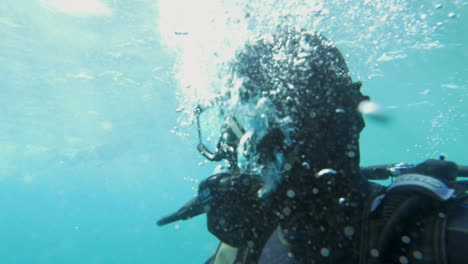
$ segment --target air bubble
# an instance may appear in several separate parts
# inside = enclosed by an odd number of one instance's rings
[[[346,236],[350,237],[354,235],[355,234],[355,230],[354,227],[350,226],[346,226],[344,229],[344,232]]]
[[[410,244],[411,242],[411,238],[407,236],[403,236],[402,238],[401,236],[401,241],[406,244]]]
[[[346,198],[341,197],[341,199],[340,197],[338,201],[339,205],[342,205],[346,203],[347,202]]]
[[[404,256],[400,256],[399,260],[401,264],[408,264],[409,263],[408,258]]]
[[[283,210],[283,213],[287,216],[289,216],[291,213],[291,209],[289,207],[285,207]]]
[[[431,92],[430,91],[429,89],[425,89],[425,90],[419,93],[422,95],[427,95]]]
[[[290,198],[294,198],[295,196],[295,192],[292,190],[288,190],[287,192],[287,196]]]
[[[316,178],[320,178],[326,175],[333,174],[337,174],[337,171],[329,168],[325,169],[323,169],[318,172],[315,176]]]
[[[367,100],[361,102],[358,107],[358,111],[365,115],[378,115],[382,113],[382,107],[378,104],[377,103]]]
[[[354,158],[356,155],[357,154],[353,151],[349,151],[348,153],[347,151],[347,156],[350,158]]]
[[[376,249],[371,249],[370,253],[372,257],[376,258],[380,256],[380,252]]]
[[[320,191],[316,188],[313,188],[312,193],[314,194],[318,194],[319,192]]]
[[[450,18],[454,18],[456,16],[454,12],[450,12],[447,16]]]
[[[327,248],[322,248],[321,251],[321,255],[324,257],[328,257],[330,254],[330,250]]]
[[[305,58],[301,58],[293,61],[294,65],[296,65],[296,66],[304,63],[306,60]]]
[[[422,260],[423,258],[423,254],[419,251],[414,251],[413,253],[413,257],[418,260]]]

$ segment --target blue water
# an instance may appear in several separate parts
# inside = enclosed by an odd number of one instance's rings
[[[204,160],[196,151],[195,125],[184,128],[185,137],[178,133],[180,125],[178,83],[173,74],[177,57],[162,43],[158,25],[159,10],[154,1],[65,1],[67,5],[58,8],[55,1],[7,0],[0,4],[0,263],[201,263],[216,249],[217,241],[206,231],[204,216],[160,228],[155,226],[155,219],[175,210],[195,195],[196,181],[210,175],[213,165],[198,166]],[[429,49],[399,49],[403,57],[386,61],[363,63],[356,58],[367,55],[353,53],[352,47],[337,43],[344,53],[349,53],[349,67],[364,82],[363,91],[385,108],[390,121],[383,123],[369,119],[361,140],[362,164],[369,165],[402,161],[415,163],[442,155],[460,164],[468,165],[467,145],[468,117],[468,35],[468,1],[448,1],[429,22],[444,21],[444,25],[430,35],[441,47]],[[414,12],[421,12],[422,7],[434,12],[432,1],[424,1],[426,7],[414,6]],[[74,2],[81,2],[81,9],[72,8]],[[93,8],[83,8],[86,3],[94,3]]]

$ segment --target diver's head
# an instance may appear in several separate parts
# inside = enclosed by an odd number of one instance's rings
[[[346,169],[359,169],[359,134],[364,126],[363,118],[357,109],[360,102],[368,98],[360,93],[361,84],[352,82],[343,56],[333,44],[320,35],[300,30],[283,30],[275,34],[261,37],[239,50],[230,66],[231,72],[230,87],[227,92],[226,114],[236,116],[246,132],[241,139],[237,150],[239,166],[244,172],[259,175],[264,180],[267,192],[282,180],[284,174],[292,170],[317,170],[334,166]]]

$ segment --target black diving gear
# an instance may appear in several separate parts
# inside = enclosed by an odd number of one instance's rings
[[[199,184],[198,192],[198,196],[191,200],[175,213],[165,217],[157,221],[157,226],[162,226],[180,220],[186,220],[206,212],[207,213],[208,223],[208,230],[221,240],[230,245],[236,247],[244,247],[256,245],[260,239],[260,235],[271,232],[271,219],[274,219],[272,211],[267,201],[257,199],[256,193],[260,187],[260,182],[253,180],[249,175],[233,175],[225,173],[221,173],[209,177]]]
[[[387,176],[395,177],[395,182],[386,188],[373,186],[374,194],[370,196],[364,219],[362,235],[369,238],[361,240],[361,263],[404,263],[407,259],[413,261],[405,263],[448,263],[441,259],[451,259],[451,263],[459,263],[466,256],[448,247],[449,245],[457,247],[458,239],[468,239],[468,222],[464,221],[468,219],[468,198],[465,192],[468,188],[468,183],[455,181],[453,175],[468,177],[468,167],[442,160],[429,160],[417,165],[406,164],[402,170],[402,164],[375,166],[361,169],[362,173],[370,178],[380,178],[384,170]],[[200,183],[198,195],[175,213],[158,221],[157,224],[161,226],[179,220],[185,220],[206,212],[209,231],[229,246],[241,249],[236,252],[236,258],[253,261],[239,263],[292,263],[303,263],[291,258],[291,251],[298,255],[299,250],[292,248],[292,240],[299,238],[296,234],[282,230],[275,230],[277,216],[267,200],[258,199],[256,192],[260,187],[260,182],[252,182],[252,178],[246,175],[235,176],[225,173],[212,176]],[[285,260],[287,262],[269,262],[272,258]],[[290,256],[280,256],[278,252],[287,252]],[[435,172],[436,177],[427,172]],[[437,241],[427,245],[427,241]],[[288,241],[280,244],[279,240]],[[395,244],[402,245],[395,248]],[[400,249],[397,253],[394,248]],[[372,173],[379,175],[373,177]],[[277,236],[284,237],[280,240]],[[301,234],[308,236],[313,234]],[[325,248],[323,254],[327,253]]]
[[[200,198],[199,197],[195,197],[187,203],[176,212],[165,217],[164,217],[157,221],[157,225],[159,226],[163,226],[180,220],[186,220],[199,215],[203,213],[205,213],[205,208],[204,208]]]
[[[219,174],[210,177],[199,184],[199,199],[205,201],[205,210],[207,214],[207,222],[208,230],[218,238],[231,246],[239,248],[246,247],[252,247],[258,243],[261,239],[261,235],[271,232],[271,219],[274,219],[273,212],[268,201],[258,199],[256,193],[261,186],[259,181],[255,181],[251,176],[242,174],[237,175],[223,174]]]
[[[417,173],[421,174],[430,175],[443,179],[451,181],[456,180],[456,176],[463,177],[468,177],[468,166],[460,166],[453,162],[445,161],[445,159],[442,155],[439,159],[432,159],[420,164],[416,165],[404,163],[400,163],[384,165],[372,166],[367,167],[363,170],[361,170],[361,174],[366,178],[370,180],[384,180],[393,177],[405,174]]]
[[[468,252],[459,247],[468,241],[468,181],[450,181],[440,177],[427,174],[427,170],[441,172],[446,169],[446,175],[450,175],[453,168],[458,168],[454,174],[458,176],[468,176],[467,166],[455,166],[453,162],[434,160],[429,160],[412,167],[418,168],[426,174],[420,174],[414,169],[411,174],[396,175],[395,182],[386,188],[374,184],[368,191],[371,195],[363,214],[361,236],[361,243],[357,249],[361,251],[358,263],[367,264],[417,263],[458,264],[465,263],[468,256]],[[261,249],[260,255],[256,254],[253,262],[219,262],[223,263],[247,263],[266,264],[270,263],[285,264],[314,263],[311,259],[305,259],[298,254],[308,255],[307,246],[301,249],[302,242],[309,241],[313,244],[323,239],[320,235],[320,230],[306,229],[308,232],[297,233],[286,230],[287,226],[283,227],[273,231]],[[328,256],[332,254],[328,248],[317,248],[322,260],[316,263],[348,263],[345,255],[342,260],[337,259],[333,260]],[[239,249],[236,254],[236,259],[249,259],[248,253]],[[342,231],[351,235],[355,230],[351,227]]]
[[[232,197],[231,192],[237,192],[239,196],[252,194],[251,190],[259,188],[258,182],[253,186],[247,187],[253,180],[246,175],[234,176],[227,173],[222,173],[211,176],[200,183],[198,190],[198,196],[189,201],[176,212],[158,220],[156,225],[163,226],[181,220],[187,220],[206,212],[207,205],[211,207],[216,204],[221,204],[222,200],[226,200],[226,197]],[[468,166],[461,166],[449,161],[432,159],[416,165],[404,163],[398,163],[365,167],[361,168],[361,174],[370,180],[381,180],[390,178],[397,178],[400,176],[408,174],[437,175],[437,178],[453,181],[456,176],[463,177],[468,177]],[[414,178],[415,182],[419,181],[424,182],[423,178]],[[217,201],[212,201],[212,199],[222,199]],[[243,187],[238,189],[235,187]]]
[[[350,262],[361,264],[400,264],[404,263],[433,264],[464,264],[468,258],[466,247],[468,240],[468,200],[461,190],[461,197],[452,197],[453,200],[444,202],[436,200],[419,192],[413,193],[394,191],[391,198],[389,193],[387,200],[379,205],[378,212],[363,218],[363,234],[368,240],[362,238],[360,248],[360,258],[358,262]],[[292,264],[315,263],[311,261],[299,261],[291,256],[291,252],[295,251],[289,244],[280,238],[285,236],[281,230],[276,230],[270,237],[265,245],[257,264]],[[326,248],[318,249],[323,256],[322,260],[326,263],[334,263],[336,262],[323,260],[329,252]],[[459,182],[455,185],[463,185],[462,190],[468,189],[468,182]],[[209,260],[206,264],[213,264]],[[346,261],[337,263],[350,263]],[[320,240],[320,236],[315,238]]]

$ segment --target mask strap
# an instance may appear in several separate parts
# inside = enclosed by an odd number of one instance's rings
[[[200,127],[200,115],[203,111],[203,110],[200,105],[198,105],[195,107],[194,114],[196,118],[197,127],[199,142],[199,144],[202,144],[201,125]]]
[[[203,144],[202,139],[201,128],[199,115],[204,111],[200,105],[197,105],[196,109],[195,107],[194,113],[196,117],[199,142],[197,149],[204,157],[211,161],[219,161],[223,159],[225,156],[217,151],[213,153]]]

